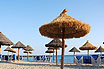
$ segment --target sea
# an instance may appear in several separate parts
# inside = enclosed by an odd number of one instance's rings
[[[64,63],[73,63],[74,57],[73,55],[64,55]],[[57,56],[58,62],[59,63],[60,63],[61,57],[61,55],[59,55]],[[34,57],[29,57],[28,60],[29,61],[35,62],[33,58]],[[27,61],[27,57],[23,57],[23,61]],[[54,62],[56,62],[56,56],[54,54]],[[51,58],[51,62],[53,62],[53,55]]]

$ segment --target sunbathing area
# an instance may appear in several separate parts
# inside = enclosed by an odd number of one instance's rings
[[[25,61],[27,62],[23,61],[18,62],[20,63],[16,62],[1,62],[0,65],[0,69],[5,69],[3,68],[8,69],[60,69],[60,62],[57,66],[55,63],[51,63],[39,62],[29,62]],[[91,64],[83,64],[79,66],[78,66],[75,64],[70,64],[72,63],[68,64],[68,63],[64,65],[64,69],[103,69],[104,67],[104,65],[103,64],[99,66],[94,66]]]
[[[75,0],[25,0],[1,0],[0,3],[0,31],[0,69],[104,69],[104,37],[103,39],[104,33],[104,7],[104,0]]]

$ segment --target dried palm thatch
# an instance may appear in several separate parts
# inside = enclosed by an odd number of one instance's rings
[[[96,50],[97,48],[98,47],[94,46],[90,43],[89,43],[88,39],[87,41],[83,46],[78,49],[83,50],[88,50],[88,57],[89,55],[89,50]]]
[[[72,17],[67,15],[68,14],[64,14],[69,10],[65,9],[64,10],[60,15],[61,16],[59,16],[51,22],[47,24],[42,25],[39,29],[39,30],[41,34],[41,35],[46,36],[50,38],[62,38],[63,37],[62,33],[63,35],[62,30],[64,24],[65,31],[64,34],[64,38],[79,38],[84,36],[90,32],[90,28],[91,28],[89,24],[86,24],[80,21],[79,21]]]
[[[55,53],[52,51],[47,50],[47,51],[44,52],[46,53]]]
[[[75,18],[72,17],[67,15],[68,14],[64,14],[69,10],[65,9],[64,10],[60,15],[61,16],[59,16],[51,22],[49,24],[45,24],[40,27],[39,30],[41,35],[51,38],[62,38],[62,50],[61,65],[61,69],[63,69],[64,65],[63,67],[64,63],[64,51],[65,43],[64,39],[67,38],[79,38],[84,36],[89,33],[91,28],[89,24],[86,24],[80,21],[75,19]]]
[[[9,52],[16,53],[16,49],[15,51],[12,47],[11,49],[13,50]]]
[[[100,52],[101,57],[102,56],[102,52],[104,52],[104,48],[101,46],[94,52]]]
[[[54,53],[53,48],[50,48],[50,46],[47,51],[44,52],[46,53]]]
[[[104,48],[101,46],[94,52],[104,52]]]
[[[68,51],[70,52],[81,52],[75,47],[74,47],[70,50]]]
[[[24,50],[29,51],[33,51],[34,49],[29,45],[28,44],[26,48],[24,48]]]
[[[4,51],[9,51],[9,52],[13,50],[8,46]]]
[[[57,39],[53,39],[53,40],[44,46],[49,47],[58,48],[62,48],[62,44],[61,40]],[[64,46],[67,47],[67,45]]]
[[[14,45],[13,44],[12,48],[26,48],[26,46],[22,43],[19,41]]]
[[[28,53],[32,54],[32,52],[30,51],[24,51],[24,53]]]
[[[0,33],[0,45],[13,45],[13,41],[12,43],[1,31]]]
[[[9,52],[16,53],[16,51],[8,46],[4,51],[8,51],[8,56],[9,54]]]
[[[88,39],[87,41],[83,46],[78,49],[83,50],[96,50],[97,48],[98,47],[94,46],[90,43],[89,43]]]

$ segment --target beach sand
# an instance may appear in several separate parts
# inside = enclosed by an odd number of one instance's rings
[[[60,64],[56,65],[54,64],[56,63],[52,63],[38,62],[29,62],[23,61],[17,62],[19,61],[13,62],[6,62],[2,61],[1,63],[0,61],[0,69],[60,69]],[[103,64],[102,66],[98,66],[84,65],[78,66],[74,64],[69,65],[71,64],[65,64],[64,67],[64,69],[104,69],[104,68]]]

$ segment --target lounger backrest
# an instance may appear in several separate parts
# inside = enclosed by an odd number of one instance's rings
[[[78,57],[80,56],[74,56],[75,63],[79,66],[82,64],[83,64],[83,56]]]
[[[95,60],[91,55],[91,61],[94,66],[99,66],[101,62],[101,60],[100,56]]]
[[[91,64],[91,56],[83,56],[83,63],[86,64]]]

